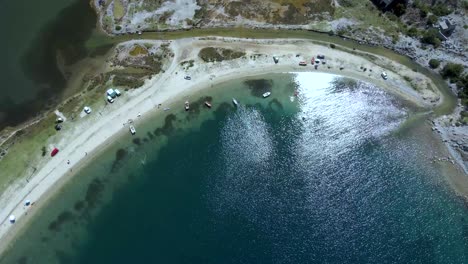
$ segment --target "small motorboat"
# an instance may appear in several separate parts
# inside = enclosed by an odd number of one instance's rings
[[[205,105],[209,108],[213,107],[212,106],[210,102],[209,101],[205,101]]]
[[[136,131],[135,127],[132,125],[129,127],[129,129],[132,135],[135,135]]]
[[[232,100],[233,104],[237,107],[239,105],[238,101],[234,98]]]
[[[266,98],[270,96],[271,94],[271,92],[266,92],[262,95],[264,99],[265,98]]]
[[[185,109],[187,112],[190,108],[189,103],[187,100],[185,103]]]

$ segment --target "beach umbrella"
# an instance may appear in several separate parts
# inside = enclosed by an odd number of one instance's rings
[[[10,215],[9,217],[9,221],[12,223],[14,223],[16,219],[14,215]]]

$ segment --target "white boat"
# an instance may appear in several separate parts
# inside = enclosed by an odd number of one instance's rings
[[[189,103],[187,100],[185,103],[185,110],[188,111],[190,107],[189,104]]]
[[[266,92],[262,95],[264,99],[265,98],[266,98],[271,95],[271,92]]]
[[[132,135],[134,135],[136,132],[135,128],[132,124],[129,128]]]
[[[233,97],[232,101],[235,106],[238,106],[239,105],[238,101],[234,98]]]

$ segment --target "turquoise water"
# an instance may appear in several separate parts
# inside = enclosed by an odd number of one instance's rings
[[[137,125],[137,137],[126,135],[70,181],[11,246],[11,250],[1,259],[3,263],[317,263],[468,263],[468,210],[449,188],[437,165],[430,163],[429,157],[438,152],[425,127],[418,122],[406,124],[404,131],[400,127],[412,113],[411,109],[391,95],[371,85],[331,75],[314,73],[269,75],[227,83],[192,97],[191,112],[183,112],[183,102],[176,103],[171,110]],[[213,109],[209,110],[201,105],[207,95],[213,100]],[[235,96],[243,105],[236,109],[229,100]],[[259,95],[268,90],[272,90],[272,97],[263,100]]]

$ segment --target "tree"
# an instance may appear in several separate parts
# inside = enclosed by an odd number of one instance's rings
[[[451,63],[447,63],[441,71],[441,74],[444,78],[459,79],[464,69],[462,64]]]
[[[440,61],[436,59],[431,59],[429,62],[430,67],[434,69],[438,68],[440,64]]]

